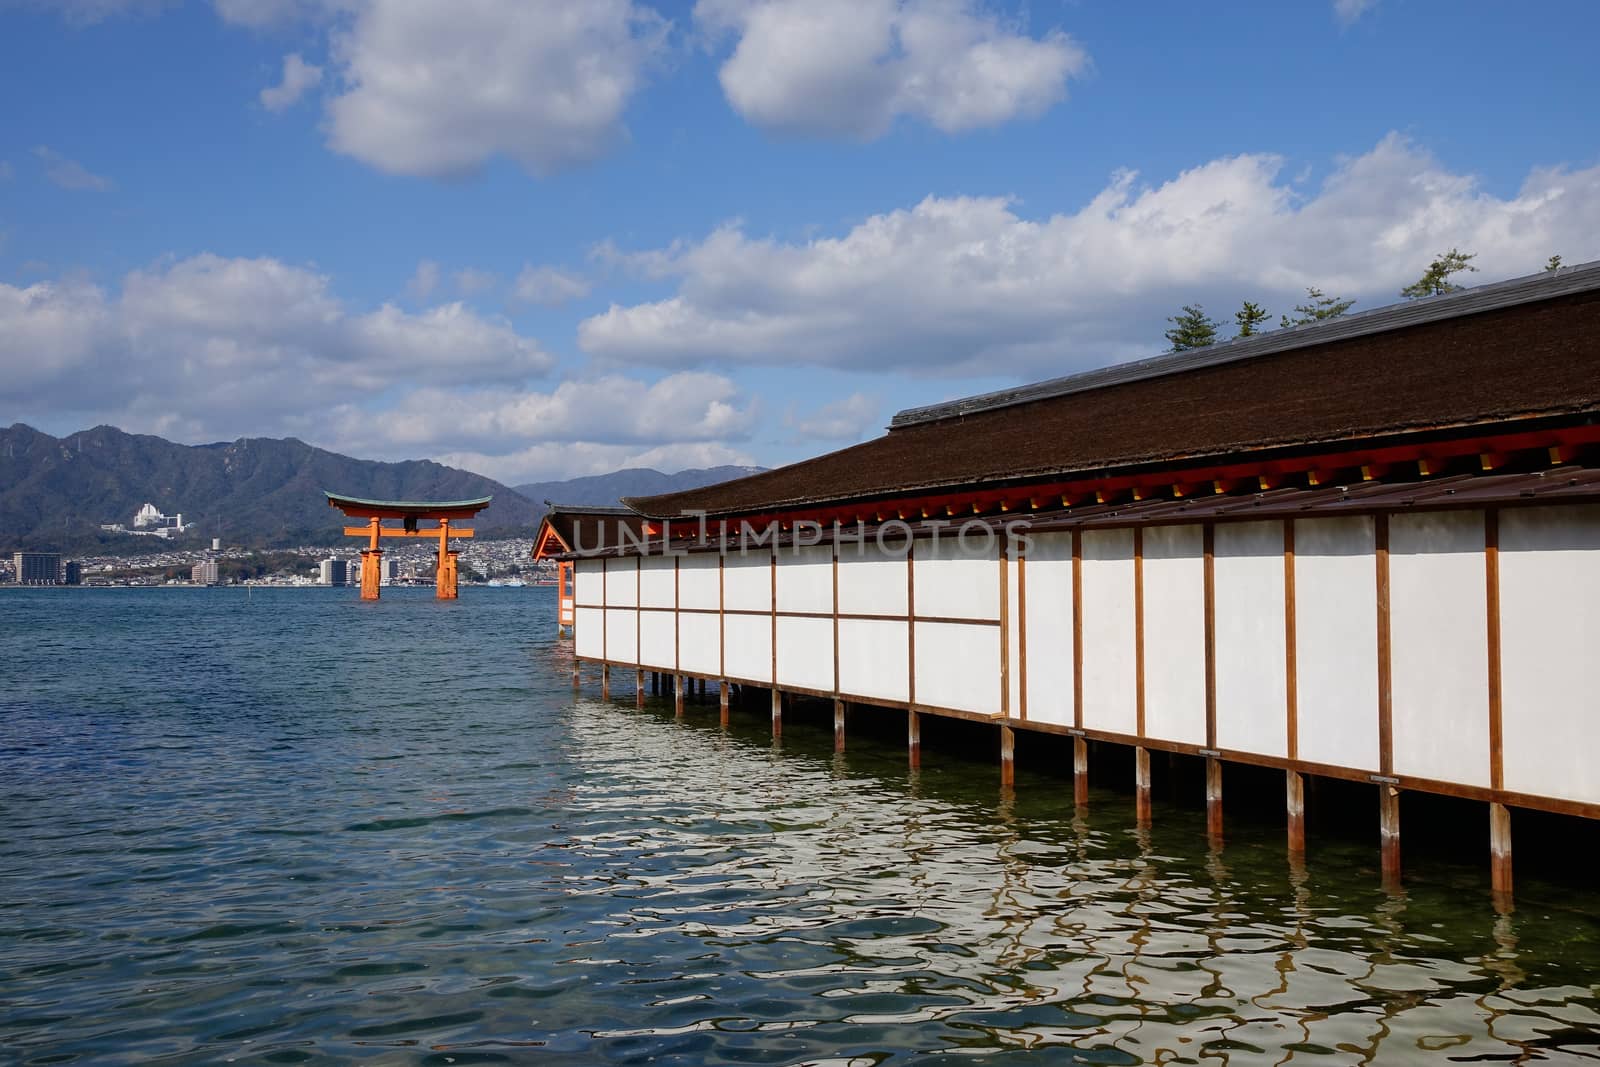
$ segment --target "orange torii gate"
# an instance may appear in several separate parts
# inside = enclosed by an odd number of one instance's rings
[[[369,520],[366,526],[344,527],[345,535],[370,537],[370,546],[361,550],[361,599],[379,600],[381,557],[380,539],[384,537],[437,537],[439,554],[436,572],[436,594],[439,599],[457,599],[457,552],[448,548],[449,538],[470,538],[475,535],[472,529],[450,526],[451,521],[469,519],[489,505],[493,497],[454,501],[390,501],[362,499],[324,491],[330,507],[339,508],[347,517]],[[437,528],[418,529],[418,521],[423,519],[437,521]],[[383,519],[399,519],[404,524],[399,528],[382,526]]]

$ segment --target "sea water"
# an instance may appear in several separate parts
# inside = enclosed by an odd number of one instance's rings
[[[1514,910],[1493,907],[1477,866],[1444,864],[1385,892],[1374,875],[1376,840],[1315,840],[1303,864],[1285,854],[1281,827],[1231,824],[1223,847],[1207,844],[1202,810],[1158,805],[1152,827],[1137,827],[1128,795],[1100,791],[1077,812],[1067,776],[1024,768],[1014,792],[1000,790],[995,764],[928,749],[917,772],[894,742],[856,737],[836,756],[827,722],[791,722],[775,744],[764,713],[744,712],[723,730],[713,704],[676,720],[664,701],[635,710],[630,675],[611,703],[571,690],[571,643],[556,638],[553,589],[466,589],[455,603],[396,588],[365,604],[349,589],[0,590],[0,1062],[871,1064],[1235,1063],[1592,1062],[1600,1058],[1600,895],[1588,883],[1520,881]]]

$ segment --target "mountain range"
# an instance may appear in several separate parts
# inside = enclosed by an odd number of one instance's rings
[[[564,482],[535,483],[515,489],[474,473],[425,460],[392,463],[356,459],[311,446],[297,439],[248,438],[205,445],[186,445],[103,426],[58,438],[19,423],[0,430],[0,551],[32,547],[84,553],[154,547],[157,541],[101,531],[102,524],[130,524],[134,513],[147,502],[166,514],[180,514],[196,527],[176,544],[201,544],[220,535],[226,544],[265,547],[339,543],[344,517],[326,504],[322,489],[377,499],[459,499],[493,495],[494,501],[473,523],[480,536],[533,536],[546,499],[561,503],[611,504],[624,495],[696,487],[754,472],[755,468],[715,468],[668,475],[640,468]]]

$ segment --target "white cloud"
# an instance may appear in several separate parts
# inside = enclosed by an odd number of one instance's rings
[[[464,296],[473,296],[491,289],[500,283],[498,277],[491,272],[473,268],[462,268],[455,273],[454,280],[458,292]]]
[[[718,442],[675,443],[640,449],[630,446],[607,445],[581,442],[538,444],[504,454],[461,452],[442,453],[436,458],[439,462],[480,473],[510,485],[604,474],[623,469],[648,468],[669,472],[726,465],[754,466],[758,463],[746,450]]]
[[[409,393],[394,406],[378,413],[349,404],[335,415],[341,444],[362,454],[425,454],[493,476],[520,479],[551,475],[568,476],[667,461],[674,455],[691,467],[688,457],[714,457],[713,462],[750,462],[728,442],[747,439],[755,423],[758,407],[724,376],[683,371],[652,383],[620,375],[563,382],[550,392],[424,388]]]
[[[926,120],[945,132],[955,133],[1040,114],[1065,96],[1067,80],[1088,70],[1088,54],[1060,30],[1032,38],[972,0],[698,0],[694,18],[713,37],[734,33],[738,41],[719,73],[728,102],[751,123],[779,133],[871,139],[883,135],[900,115]]]
[[[439,264],[432,260],[425,259],[420,260],[412,277],[408,282],[406,288],[408,295],[414,300],[419,302],[427,300],[438,285],[440,274]]]
[[[304,94],[321,82],[323,71],[321,67],[305,62],[298,53],[290,53],[284,57],[281,81],[278,85],[261,90],[259,97],[261,104],[269,111],[280,112],[295,104]]]
[[[315,18],[353,7],[357,0],[213,0],[215,10],[222,21],[254,29],[264,29],[306,18]]]
[[[204,254],[128,273],[118,294],[70,277],[23,287],[0,284],[0,363],[17,370],[0,382],[0,410],[93,412],[128,428],[178,432],[203,440],[282,430],[297,418],[321,419],[340,400],[375,397],[396,386],[516,386],[551,369],[553,357],[502,320],[481,317],[459,304],[445,304],[414,315],[387,304],[367,312],[351,310],[331,292],[328,277],[272,259],[230,259]]]
[[[14,177],[14,166],[7,160],[0,160],[0,180],[9,180]]]
[[[1333,9],[1336,17],[1341,24],[1347,27],[1355,23],[1368,11],[1376,6],[1378,0],[1333,0]]]
[[[1497,197],[1470,176],[1453,173],[1406,140],[1392,134],[1363,156],[1343,161],[1320,187],[1304,197],[1280,177],[1282,159],[1262,154],[1220,158],[1153,187],[1124,172],[1078,212],[1030,219],[1003,198],[928,198],[913,207],[872,216],[842,235],[799,243],[751,236],[735,225],[645,259],[655,271],[677,279],[677,292],[664,300],[611,308],[580,323],[580,346],[602,360],[663,365],[819,364],[854,369],[1039,377],[1114,362],[1161,348],[1164,318],[1186,302],[1201,301],[1221,319],[1247,298],[1284,312],[1311,286],[1360,299],[1362,308],[1392,302],[1439,251],[1454,246],[1477,252],[1483,281],[1533,271],[1558,250],[1572,263],[1600,255],[1600,168],[1533,170],[1515,196]]]
[[[332,54],[347,90],[329,103],[330,146],[388,173],[442,177],[468,175],[496,156],[508,156],[536,175],[591,162],[624,137],[623,111],[642,79],[644,65],[663,43],[663,20],[629,0],[459,0],[450,4],[415,3],[411,0],[367,0],[332,38]]]
[[[46,146],[34,147],[33,153],[40,162],[49,181],[61,188],[76,191],[106,192],[116,187],[110,179],[93,173],[81,164]]]
[[[884,421],[880,403],[876,398],[856,391],[845,397],[826,403],[806,414],[792,414],[785,420],[800,439],[823,441],[860,441],[870,433],[882,428]]]
[[[515,302],[522,304],[535,304],[548,307],[555,307],[586,296],[590,290],[590,285],[585,279],[554,267],[525,265],[513,284],[512,297]]]

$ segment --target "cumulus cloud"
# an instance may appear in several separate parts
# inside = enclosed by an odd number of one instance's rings
[[[951,134],[1040,114],[1065,96],[1067,80],[1087,71],[1088,54],[1060,30],[1033,38],[971,0],[698,0],[694,19],[714,40],[731,35],[738,40],[718,76],[732,108],[754,124],[779,133],[873,139],[885,133],[900,115],[924,120]]]
[[[749,458],[730,443],[749,438],[758,410],[725,376],[683,371],[651,383],[621,375],[563,382],[551,391],[457,390],[435,387],[416,390],[382,413],[346,405],[335,414],[342,444],[363,454],[378,452],[427,455],[495,477],[516,479],[596,473],[631,465],[677,464],[676,470],[710,456],[712,463],[749,463]]]
[[[33,149],[34,156],[40,161],[47,179],[60,188],[76,191],[107,192],[115,187],[111,179],[93,173],[80,163],[69,158],[49,147],[41,145]]]
[[[454,280],[458,292],[464,296],[473,296],[487,291],[499,284],[499,279],[494,273],[474,268],[462,268],[455,273]]]
[[[129,272],[116,293],[72,276],[22,287],[0,284],[0,363],[17,370],[0,382],[0,410],[92,412],[123,425],[163,432],[179,428],[190,440],[278,431],[296,416],[323,415],[340,400],[378,396],[396,385],[513,387],[552,368],[554,358],[503,320],[481,317],[459,304],[444,304],[413,315],[388,304],[371,311],[354,311],[332,293],[328,277],[272,259],[230,259],[204,254]]]
[[[513,283],[512,298],[517,303],[556,307],[585,296],[590,292],[590,285],[585,279],[554,267],[525,265]]]
[[[663,44],[664,24],[660,17],[628,0],[464,0],[446,5],[397,0],[366,0],[332,39],[333,57],[346,90],[328,104],[331,147],[388,173],[441,177],[468,175],[498,155],[511,158],[536,175],[593,161],[624,137],[623,112],[642,80],[645,63]]]
[[[845,397],[824,404],[809,413],[788,415],[786,422],[800,439],[820,441],[858,441],[882,427],[883,421],[880,402],[876,398],[856,391]]]
[[[11,6],[34,7],[54,12],[70,25],[90,25],[115,16],[153,14],[173,4],[177,0],[0,0],[0,8]]]
[[[914,206],[872,216],[841,235],[797,243],[750,235],[737,225],[722,227],[701,240],[640,257],[651,270],[676,282],[676,292],[663,300],[611,308],[580,323],[580,346],[600,359],[664,365],[818,364],[852,369],[1042,377],[1114,362],[1159,349],[1164,318],[1184,303],[1199,301],[1223,318],[1245,298],[1285,311],[1311,286],[1360,300],[1362,308],[1387,303],[1440,251],[1451,246],[1477,251],[1482,281],[1536,270],[1554,250],[1575,262],[1600,255],[1600,169],[1535,169],[1512,197],[1493,196],[1470,175],[1452,173],[1406,139],[1392,134],[1367,153],[1341,162],[1322,185],[1304,197],[1281,176],[1283,160],[1266,154],[1217,158],[1156,186],[1123,172],[1078,212],[1031,219],[1005,198],[928,198]]]
[[[292,106],[309,90],[321,83],[323,72],[322,67],[305,62],[298,53],[290,53],[284,57],[281,79],[278,85],[262,89],[259,95],[260,103],[269,111],[280,112]]]

